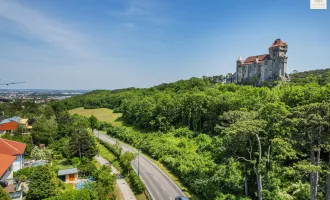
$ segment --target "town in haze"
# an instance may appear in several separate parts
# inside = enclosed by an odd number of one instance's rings
[[[330,54],[330,12],[327,7],[328,0],[288,0],[265,1],[257,0],[203,1],[131,0],[69,0],[46,1],[38,0],[0,0],[0,200],[324,200],[330,200],[330,68],[328,58]]]

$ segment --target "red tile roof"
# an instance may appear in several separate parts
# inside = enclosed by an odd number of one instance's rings
[[[4,154],[0,154],[0,177],[2,177],[6,172],[8,168],[9,168],[16,158],[16,156],[13,156]]]
[[[244,64],[252,64],[256,59],[258,56],[258,63],[259,63],[264,60],[264,59],[268,57],[269,54],[262,54],[264,55],[251,56],[247,58],[244,62]]]
[[[0,139],[0,154],[5,154],[14,156],[15,155],[25,154],[24,153],[26,145],[25,143],[18,142],[1,138]]]
[[[18,123],[14,121],[10,121],[12,122],[8,122],[6,123],[0,124],[0,131],[3,131],[16,130],[18,126]]]
[[[287,44],[281,41],[283,40],[280,39],[276,39],[272,45],[271,44],[270,48],[280,46],[284,47],[288,45]]]

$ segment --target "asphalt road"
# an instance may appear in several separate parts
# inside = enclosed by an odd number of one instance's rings
[[[140,154],[139,159],[139,171],[140,177],[145,184],[150,194],[154,200],[174,200],[176,196],[185,196],[183,193],[173,181],[162,172],[159,168],[146,158]],[[94,131],[94,135],[100,139],[111,144],[115,144],[117,140],[97,131]],[[123,152],[127,151],[136,153],[138,152],[124,144],[120,143],[121,147],[123,148]],[[133,168],[137,173],[138,169],[138,156],[132,163]]]

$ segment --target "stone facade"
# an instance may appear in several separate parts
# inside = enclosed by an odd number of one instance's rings
[[[226,83],[245,83],[254,82],[260,84],[264,81],[271,82],[277,80],[289,81],[289,77],[287,73],[287,61],[288,57],[286,55],[288,49],[288,45],[280,40],[282,39],[276,39],[273,44],[269,48],[269,54],[258,55],[249,57],[244,61],[240,56],[236,62],[236,72],[233,74],[229,73],[226,78]]]

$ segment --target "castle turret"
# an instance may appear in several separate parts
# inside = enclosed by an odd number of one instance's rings
[[[286,77],[287,67],[287,58],[286,53],[288,49],[288,45],[285,43],[280,39],[276,39],[273,44],[269,47],[269,52],[272,62],[272,66],[271,68],[272,74],[274,77],[275,78],[279,78]]]
[[[242,77],[242,66],[244,62],[242,58],[240,57],[242,56],[239,56],[236,62],[236,71],[235,82],[237,83],[241,81]]]

